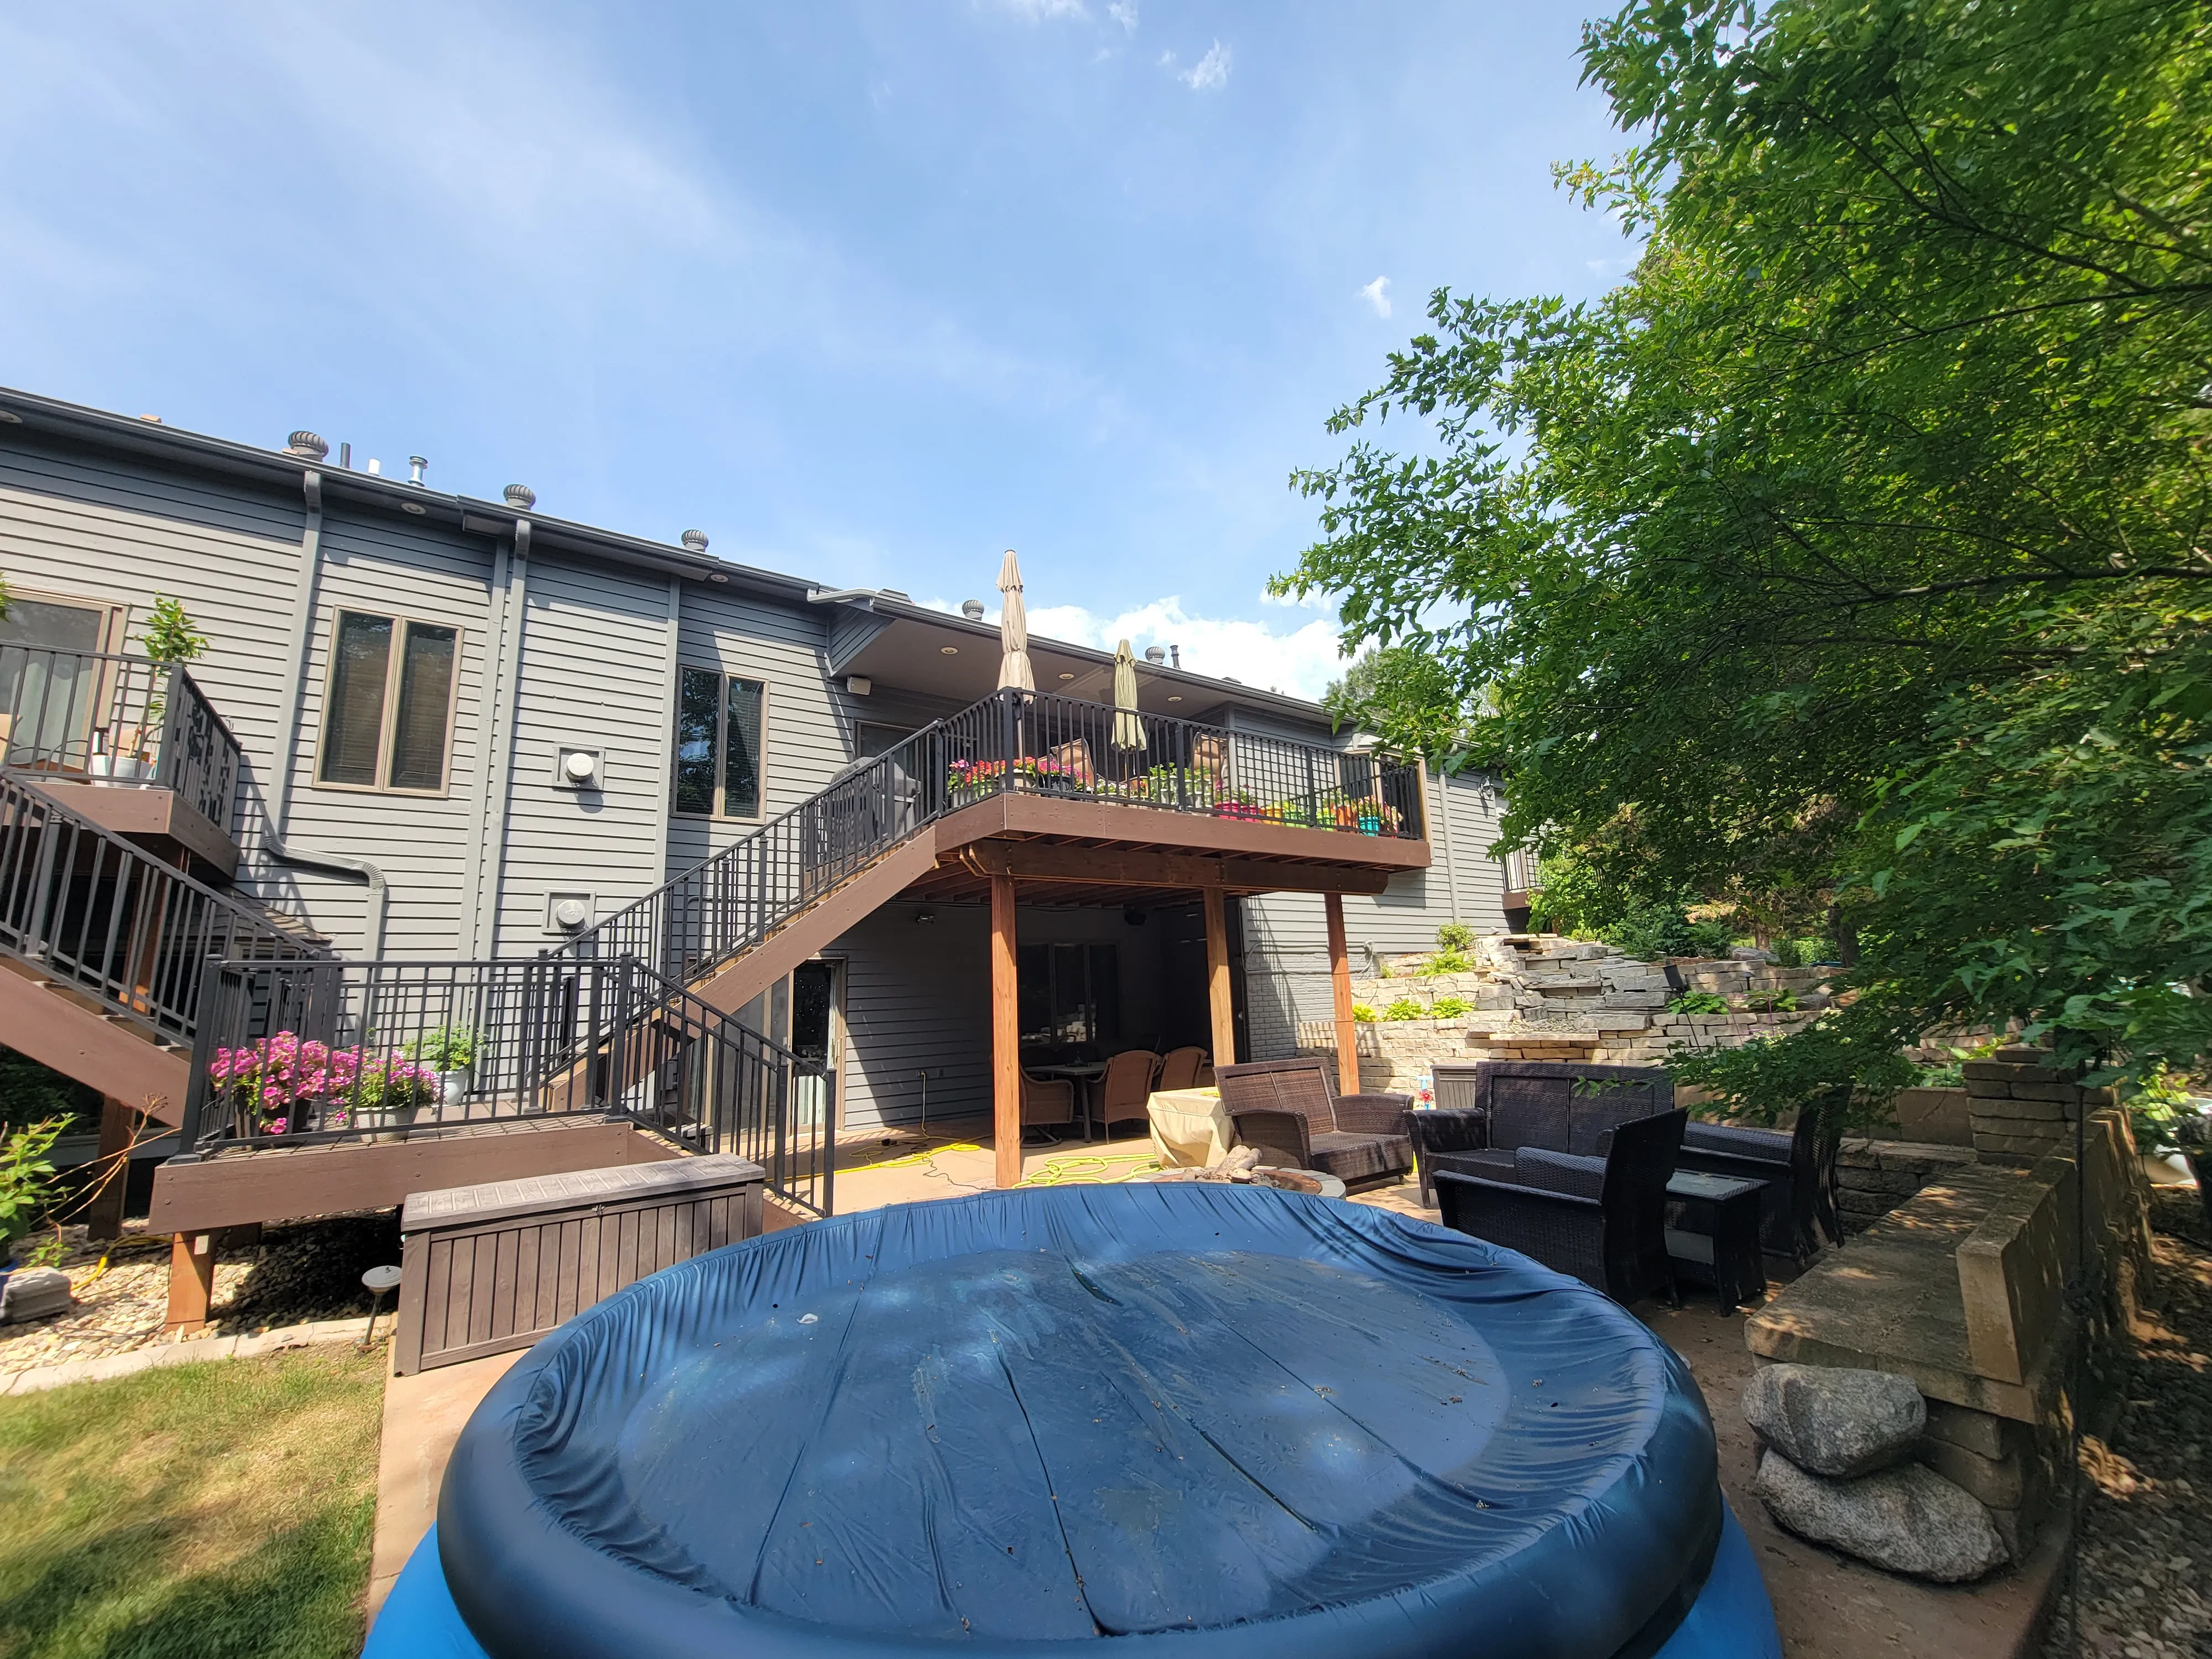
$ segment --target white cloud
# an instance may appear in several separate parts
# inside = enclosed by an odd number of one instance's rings
[[[1126,33],[1133,33],[1138,27],[1139,13],[1136,0],[1112,0],[1107,9],[1107,15],[1111,21],[1120,25]]]
[[[1362,287],[1358,293],[1370,302],[1378,318],[1387,319],[1391,316],[1393,308],[1389,292],[1389,280],[1387,276],[1379,276],[1370,283]]]
[[[1217,40],[1199,62],[1188,70],[1177,73],[1177,78],[1195,91],[1216,91],[1225,86],[1229,79],[1231,64],[1231,52]],[[1163,62],[1172,67],[1172,54]]]
[[[1081,0],[995,0],[999,9],[1032,23],[1058,19],[1087,19],[1090,15]]]
[[[1110,652],[1126,636],[1140,659],[1148,645],[1179,647],[1182,668],[1207,677],[1235,679],[1249,686],[1316,700],[1344,670],[1338,647],[1339,626],[1334,610],[1318,600],[1260,602],[1321,612],[1299,627],[1283,632],[1261,620],[1198,617],[1186,610],[1180,596],[1169,596],[1112,616],[1101,616],[1081,605],[1030,605],[1026,615],[1032,638],[1055,640]],[[927,607],[957,615],[958,605],[932,598]],[[994,601],[984,619],[995,626],[1000,612]],[[1036,584],[1025,587],[1025,598],[1034,598]]]

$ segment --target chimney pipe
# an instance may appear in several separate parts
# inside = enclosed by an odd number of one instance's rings
[[[1179,645],[1170,645],[1170,649],[1171,665],[1177,669],[1180,669],[1180,649]]]
[[[410,483],[421,487],[424,482],[423,474],[428,464],[426,459],[418,455],[409,457],[410,470]]]

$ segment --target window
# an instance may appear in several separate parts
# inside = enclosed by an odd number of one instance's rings
[[[336,616],[318,778],[324,785],[435,794],[444,791],[459,651],[458,629],[391,617],[340,611]]]
[[[1026,1045],[1110,1045],[1120,1041],[1118,952],[1115,945],[1056,943],[1021,945],[1017,955],[1018,1014],[1020,1042]]]
[[[679,814],[754,819],[761,815],[765,684],[760,681],[725,675],[718,670],[686,666],[680,670],[674,737],[673,810]]]

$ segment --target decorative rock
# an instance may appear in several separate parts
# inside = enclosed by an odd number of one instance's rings
[[[1765,1441],[1801,1469],[1831,1479],[1848,1479],[1901,1462],[1911,1455],[1925,1427],[1925,1404],[1917,1387],[1907,1378],[1878,1371],[1784,1364],[1767,1366],[1756,1374],[1742,1396],[1743,1416]]]
[[[1923,1467],[1912,1465],[1847,1480],[1833,1480],[1807,1473],[1770,1448],[1761,1457],[1753,1488],[1780,1525],[1798,1534],[1890,1571],[1945,1583],[1977,1579],[2009,1558],[1988,1512],[1970,1494]]]
[[[6,1278],[4,1291],[0,1291],[0,1322],[18,1322],[45,1318],[70,1310],[73,1304],[68,1274],[55,1268],[18,1269]]]

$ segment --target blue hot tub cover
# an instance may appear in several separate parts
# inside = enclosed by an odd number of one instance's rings
[[[1127,1652],[1263,1657],[1485,1655],[1487,1659],[1604,1659],[1660,1651],[1704,1589],[1724,1527],[1712,1432],[1701,1397],[1676,1356],[1599,1293],[1479,1241],[1378,1210],[1268,1190],[1183,1183],[1016,1192],[879,1211],[769,1235],[664,1270],[583,1314],[515,1364],[471,1419],[447,1469],[434,1540],[450,1601],[492,1659],[595,1659],[647,1653],[693,1659],[886,1659],[951,1644],[1030,1655],[1104,1637]]]

